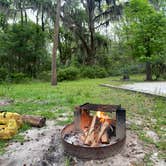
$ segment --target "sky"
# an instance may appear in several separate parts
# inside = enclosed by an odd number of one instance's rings
[[[28,9],[27,12],[27,14],[30,20],[34,22],[36,21],[36,16],[37,12],[34,12],[30,9]],[[39,21],[40,21],[40,20],[39,19]]]

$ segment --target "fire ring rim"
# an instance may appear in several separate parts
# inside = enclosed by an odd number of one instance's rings
[[[78,145],[74,145],[65,141],[64,136],[64,134],[68,134],[64,131],[68,130],[68,128],[73,128],[74,130],[74,123],[72,123],[67,125],[62,129],[61,133],[61,137],[62,143],[65,153],[70,155],[75,156],[81,159],[91,160],[92,159],[96,160],[103,159],[113,156],[119,153],[123,148],[125,144],[126,140],[126,136],[120,140],[110,145],[110,144],[105,146],[95,147],[86,147]]]

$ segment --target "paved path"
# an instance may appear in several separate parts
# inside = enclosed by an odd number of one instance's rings
[[[142,92],[153,94],[166,96],[166,82],[146,82],[142,83],[137,83],[124,85],[120,86],[125,88],[134,90],[139,91],[144,91]]]
[[[136,92],[140,92],[142,93],[155,95],[159,96],[166,97],[166,81],[162,81],[164,82],[150,82],[136,83],[123,85],[119,86],[115,86],[107,84],[102,84],[102,86],[106,86],[107,87],[120,89],[133,91]]]

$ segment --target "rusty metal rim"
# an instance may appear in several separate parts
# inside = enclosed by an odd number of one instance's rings
[[[62,129],[61,136],[62,142],[65,152],[66,152],[71,155],[73,155],[79,158],[86,159],[103,159],[112,156],[116,154],[122,149],[124,144],[125,144],[126,136],[122,139],[110,145],[103,146],[99,147],[92,147],[76,145],[71,144],[66,141],[65,141],[64,137],[65,131],[66,130],[74,125],[73,123],[67,125]]]

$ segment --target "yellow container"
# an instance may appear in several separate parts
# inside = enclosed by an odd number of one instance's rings
[[[0,139],[11,139],[18,131],[18,130],[21,126],[23,122],[22,123],[22,119],[20,115],[16,113],[6,112],[2,112],[4,113],[0,113]]]

